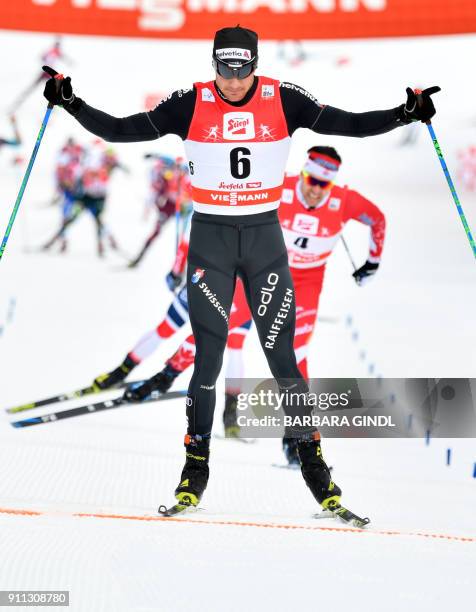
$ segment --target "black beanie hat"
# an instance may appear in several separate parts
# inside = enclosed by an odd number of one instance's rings
[[[217,31],[215,35],[213,49],[213,57],[222,61],[234,63],[245,63],[258,57],[258,35],[253,31],[242,27],[238,26],[225,28]]]

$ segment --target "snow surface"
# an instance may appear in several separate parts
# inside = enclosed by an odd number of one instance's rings
[[[0,589],[70,589],[72,611],[176,611],[191,608],[213,612],[225,610],[437,610],[470,606],[474,598],[476,480],[472,476],[476,453],[475,440],[395,440],[325,440],[322,447],[351,508],[372,518],[372,527],[364,532],[347,529],[336,521],[311,519],[317,507],[298,473],[270,467],[281,460],[279,440],[262,440],[250,446],[222,440],[213,440],[210,483],[203,500],[204,510],[179,521],[157,520],[157,505],[172,502],[183,460],[181,441],[185,426],[183,401],[176,400],[97,414],[23,430],[13,430],[4,410],[0,415]],[[344,250],[339,246],[330,262],[320,310],[322,318],[312,343],[310,372],[317,377],[367,376],[371,365],[384,377],[472,377],[475,372],[475,263],[425,127],[421,126],[416,146],[400,147],[401,130],[373,139],[328,138],[303,131],[296,133],[288,169],[298,171],[308,147],[316,143],[336,145],[344,160],[340,178],[380,205],[388,218],[388,234],[383,263],[376,279],[364,289],[355,286]],[[0,268],[0,407],[6,407],[88,384],[98,374],[116,366],[137,339],[160,320],[171,298],[163,279],[173,259],[174,232],[170,226],[139,268],[130,272],[116,254],[97,260],[91,219],[84,217],[70,230],[70,252],[65,256],[32,252],[50,237],[60,220],[57,208],[47,206],[53,192],[52,170],[55,153],[69,134],[89,143],[93,138],[60,109],[55,109]],[[476,36],[428,39],[307,43],[312,59],[294,68],[277,60],[273,42],[261,45],[260,72],[305,86],[323,102],[354,111],[391,107],[403,102],[406,85],[441,85],[434,127],[455,178],[458,151],[475,142],[474,80],[468,79]],[[92,104],[119,116],[142,110],[146,94],[171,91],[211,77],[210,44],[70,37],[64,39],[65,52],[76,61],[68,69],[78,94]],[[168,136],[159,142],[113,146],[132,173],[114,175],[106,220],[125,250],[137,252],[154,220],[142,218],[147,190],[145,152],[182,153],[180,140]],[[11,60],[0,65],[2,87],[0,135],[9,134],[6,110],[35,75],[40,55],[51,42],[51,36],[1,32],[0,48]],[[10,164],[17,152],[5,147],[0,151],[0,229],[2,236],[25,169]],[[24,140],[21,154],[28,159],[46,107],[39,88],[17,113]],[[247,374],[269,376],[254,333],[246,344]],[[365,261],[368,232],[356,224],[344,232],[358,263]],[[136,372],[142,377],[156,372],[178,344],[173,338]],[[469,224],[476,229],[475,193],[465,192],[455,180]],[[453,448],[453,465],[445,466],[446,448]],[[219,401],[215,428],[220,431],[221,405]],[[175,386],[187,388],[186,375]],[[351,59],[338,68],[337,58]],[[39,514],[14,514],[15,509]]]

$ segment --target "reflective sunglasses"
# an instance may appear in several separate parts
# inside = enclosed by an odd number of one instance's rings
[[[225,79],[231,79],[236,78],[241,80],[247,78],[253,71],[256,67],[256,58],[253,59],[239,66],[233,67],[226,63],[216,58],[213,58],[212,62],[214,70],[221,76]]]
[[[333,184],[332,181],[319,179],[313,176],[307,172],[302,172],[303,179],[306,184],[310,186],[318,186],[324,189],[330,188]]]

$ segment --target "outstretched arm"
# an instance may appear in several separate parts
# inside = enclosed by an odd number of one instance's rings
[[[108,114],[87,104],[79,98],[76,98],[71,105],[65,105],[65,109],[76,118],[76,119],[83,127],[97,136],[109,142],[135,142],[148,141],[157,139],[160,135],[155,127],[150,121],[148,113],[144,112],[122,118],[118,118]]]
[[[157,106],[153,111],[140,113],[121,118],[117,118],[91,106],[73,94],[70,77],[65,78],[51,68],[45,66],[44,70],[53,77],[46,82],[44,95],[51,104],[61,105],[87,130],[109,142],[137,142],[154,140],[166,134],[173,133],[185,139],[192,118],[195,101],[195,93],[193,89],[175,92]]]
[[[405,124],[399,114],[400,107],[387,110],[381,110],[359,113],[348,112],[331,106],[325,106],[313,125],[309,128],[320,134],[359,137],[364,137],[377,135],[385,133]]]
[[[330,106],[323,105],[307,91],[300,87],[292,84],[283,82],[280,86],[281,97],[288,128],[290,134],[300,127],[309,129],[321,134],[358,137],[372,136],[385,133],[403,125],[416,121],[426,121],[434,115],[435,111],[431,98],[432,94],[438,92],[439,88],[430,88],[422,98],[422,105],[416,104],[416,96],[411,89],[407,88],[407,102],[394,108],[360,113],[354,113]]]

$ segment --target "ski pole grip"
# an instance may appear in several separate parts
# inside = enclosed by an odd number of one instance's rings
[[[418,88],[417,87],[414,91],[416,95],[418,105],[421,107],[422,103],[422,90]],[[425,123],[428,125],[431,125],[431,120],[427,120]]]
[[[50,67],[51,66],[44,66],[43,65],[42,70],[50,76],[50,77],[55,78],[58,76],[63,79],[63,75],[59,75],[57,71]]]
[[[64,75],[58,72],[49,66],[44,66],[42,67],[43,71],[50,76],[50,77],[55,79],[56,91],[58,93],[60,89],[61,84],[59,83],[64,79]],[[47,108],[51,109],[55,107],[54,106],[51,102],[47,104]]]

